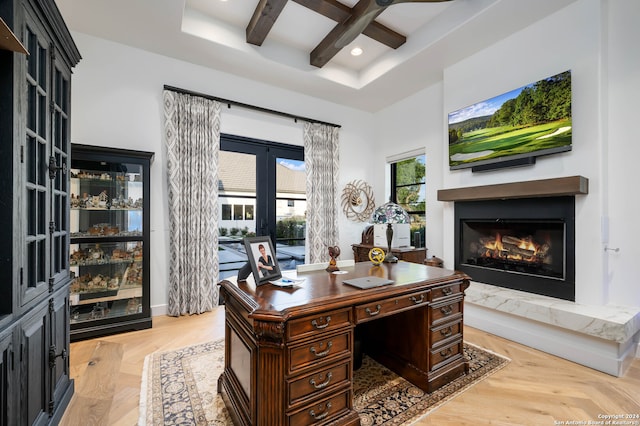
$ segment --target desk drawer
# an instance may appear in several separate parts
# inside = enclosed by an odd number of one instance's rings
[[[430,340],[430,349],[437,345],[440,345],[447,341],[454,339],[462,338],[462,321],[460,318],[458,321],[451,323],[445,324],[435,327],[431,327]]]
[[[459,340],[450,344],[437,349],[431,349],[429,364],[431,372],[463,356],[463,342],[461,338]]]
[[[325,424],[335,418],[342,414],[351,407],[351,390],[347,389],[340,393],[322,401],[310,404],[304,408],[298,411],[293,413],[288,416],[288,426],[307,426],[319,424]]]
[[[340,333],[334,334],[299,345],[294,345],[289,348],[289,363],[290,373],[293,373],[304,368],[317,365],[318,363],[336,359],[343,356],[348,355],[351,357],[351,346],[352,338],[351,329]]]
[[[334,389],[348,384],[351,378],[350,373],[351,366],[350,360],[341,364],[328,367],[322,370],[291,380],[288,384],[289,406],[293,406],[303,401],[312,398],[317,398],[326,392],[330,392]]]
[[[405,310],[413,308],[414,306],[421,305],[428,303],[428,291],[422,291],[398,297],[386,299],[356,306],[355,310],[356,314],[356,322],[357,324]]]
[[[462,316],[463,306],[463,298],[460,297],[453,300],[449,300],[429,306],[430,312],[431,326],[435,326],[450,321]]]
[[[462,283],[460,282],[446,285],[440,287],[432,288],[430,293],[431,301],[436,302],[442,299],[459,295],[462,293]]]
[[[303,338],[318,335],[321,333],[333,331],[351,325],[351,308],[344,308],[346,309],[332,311],[317,315],[308,316],[290,321],[287,328],[287,336],[289,341],[302,339]]]

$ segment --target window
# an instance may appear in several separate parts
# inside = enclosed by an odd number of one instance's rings
[[[245,213],[245,220],[253,220],[254,218],[254,206],[252,205],[244,205]]]
[[[232,206],[228,204],[223,204],[221,207],[221,219],[224,220],[231,220],[231,212]]]
[[[234,220],[243,220],[243,205],[235,205],[233,206],[234,210]]]
[[[425,231],[426,221],[425,217],[426,209],[425,203],[426,197],[426,168],[425,163],[426,157],[424,154],[395,162],[391,164],[391,198],[408,212],[411,217],[411,226],[412,244],[423,248],[425,242]]]

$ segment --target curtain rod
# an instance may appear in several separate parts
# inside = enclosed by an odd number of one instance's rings
[[[313,119],[266,108],[217,97],[192,91],[167,85],[164,85],[164,89],[183,94],[186,94],[200,97],[226,104],[230,107],[232,105],[262,112],[294,119],[295,121],[300,120],[312,123],[322,124],[338,128],[341,128],[341,125],[336,124]]]

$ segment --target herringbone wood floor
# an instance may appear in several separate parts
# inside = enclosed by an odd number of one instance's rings
[[[605,374],[469,327],[465,327],[465,340],[508,357],[512,360],[510,364],[435,411],[416,425],[527,425],[598,424],[607,415],[640,416],[640,359],[636,359],[623,378],[617,378]],[[224,336],[224,309],[220,307],[209,313],[178,318],[154,316],[152,329],[72,343],[70,355],[71,372],[76,388],[75,394],[62,420],[62,425],[136,425],[138,417],[138,405],[143,362],[146,355],[155,351],[164,351],[220,338]],[[640,417],[633,419],[617,419],[636,423],[617,423],[622,424],[640,425]]]

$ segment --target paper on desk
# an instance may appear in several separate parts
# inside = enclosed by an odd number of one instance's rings
[[[304,282],[306,278],[284,278],[284,277],[277,280],[269,281],[272,284],[276,286],[283,287],[292,287],[300,284]]]

